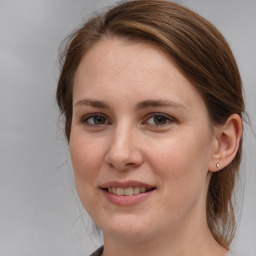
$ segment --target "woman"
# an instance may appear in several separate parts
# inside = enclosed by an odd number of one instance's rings
[[[233,255],[229,248],[235,229],[235,219],[231,198],[241,158],[242,118],[244,107],[240,74],[230,48],[220,33],[207,21],[193,12],[179,5],[167,1],[157,0],[150,1],[137,0],[123,3],[111,9],[104,14],[93,17],[72,35],[64,53],[62,67],[57,90],[57,101],[61,112],[65,117],[65,133],[69,143],[77,190],[81,201],[90,216],[103,231],[104,245],[92,255],[114,256],[119,255]]]

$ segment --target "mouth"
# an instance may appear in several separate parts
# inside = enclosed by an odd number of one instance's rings
[[[117,195],[120,196],[128,196],[137,195],[143,193],[147,193],[151,191],[157,189],[154,187],[150,188],[142,187],[129,187],[125,188],[119,187],[109,187],[105,188],[101,188],[105,191],[111,194]]]
[[[134,180],[128,180],[123,182],[117,181],[111,181],[104,184],[100,187],[104,194],[106,199],[111,203],[117,206],[123,207],[134,206],[148,200],[154,193],[154,192],[157,188],[156,186]]]

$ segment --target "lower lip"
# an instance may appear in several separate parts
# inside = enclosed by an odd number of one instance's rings
[[[145,200],[152,195],[152,193],[156,190],[152,190],[144,193],[140,193],[136,195],[126,196],[121,196],[110,193],[108,191],[104,190],[102,190],[107,200],[116,205],[121,206],[130,206],[135,205]]]

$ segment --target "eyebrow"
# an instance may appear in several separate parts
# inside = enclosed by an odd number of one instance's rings
[[[108,104],[102,101],[96,100],[84,99],[79,101],[73,106],[86,105],[91,106],[97,108],[110,108]]]
[[[137,108],[138,110],[147,108],[152,107],[168,107],[181,108],[186,109],[186,107],[180,103],[174,101],[168,100],[164,100],[158,99],[160,100],[147,100],[142,102],[137,105]]]
[[[168,107],[181,108],[186,109],[186,107],[180,103],[174,101],[168,100],[164,100],[159,99],[155,100],[149,100],[143,101],[139,103],[138,104],[136,108],[139,110],[151,107]],[[73,106],[87,105],[95,108],[110,109],[110,106],[106,103],[102,101],[89,99],[84,99],[79,101]]]

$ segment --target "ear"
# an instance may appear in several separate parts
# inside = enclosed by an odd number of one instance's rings
[[[211,172],[216,172],[224,168],[232,162],[236,155],[238,149],[242,134],[242,130],[243,130],[241,117],[237,114],[232,114],[227,120],[224,125],[216,126],[214,129],[214,139],[212,157],[209,166],[208,170]]]

